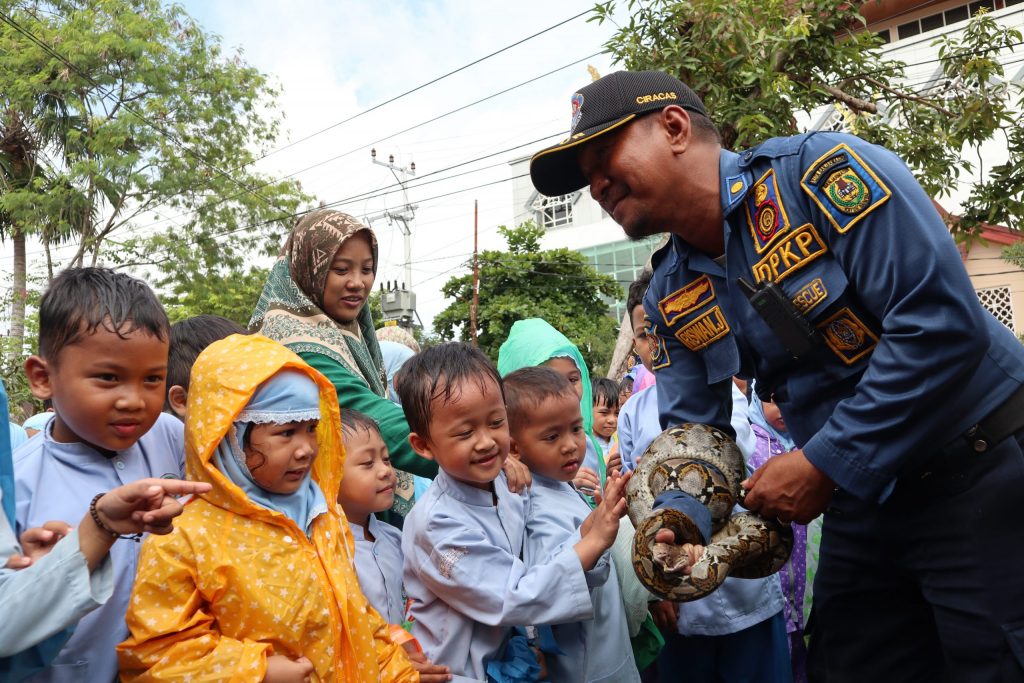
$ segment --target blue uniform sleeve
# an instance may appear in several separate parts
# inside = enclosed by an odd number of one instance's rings
[[[990,344],[982,310],[950,233],[930,199],[900,159],[888,151],[850,136],[824,136],[804,146],[800,159],[804,169],[801,196],[807,201],[809,213],[848,279],[853,296],[880,324],[882,333],[853,395],[839,402],[828,421],[803,447],[807,458],[845,490],[863,499],[883,500],[893,488],[898,473],[909,464],[915,452],[933,450],[952,437],[948,426],[961,420],[962,407],[953,399],[979,366]],[[830,160],[847,153],[851,156],[846,188],[839,185],[842,179],[814,183],[816,169],[825,169]],[[846,150],[837,149],[836,141],[845,141]],[[846,189],[845,198],[834,190]]]

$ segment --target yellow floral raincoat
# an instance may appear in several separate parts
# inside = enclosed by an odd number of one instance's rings
[[[390,639],[387,625],[362,594],[353,565],[354,541],[336,500],[344,457],[337,397],[333,385],[291,351],[264,337],[235,335],[211,345],[198,358],[192,372],[186,427],[186,467],[188,479],[212,483],[213,491],[190,500],[170,535],[149,537],[142,547],[136,581],[126,617],[132,636],[118,647],[122,681],[205,681],[260,682],[264,676],[268,655],[306,656],[315,666],[312,682],[419,681],[403,650]],[[318,430],[319,449],[312,474],[328,500],[329,512],[313,520],[310,539],[289,517],[255,504],[212,463],[212,454],[260,384],[288,366],[308,373],[320,388],[321,421]]]

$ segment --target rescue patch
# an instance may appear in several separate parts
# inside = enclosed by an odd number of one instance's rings
[[[824,241],[809,222],[788,234],[759,261],[753,265],[752,272],[757,282],[768,280],[777,283],[804,267],[828,251]]]
[[[650,324],[646,331],[647,338],[651,353],[652,369],[656,371],[670,366],[671,362],[665,342],[663,337],[658,334],[656,325]]]
[[[705,305],[715,298],[714,288],[708,276],[703,274],[702,276],[664,298],[659,301],[658,305],[666,325],[671,326],[687,314]]]
[[[818,326],[826,343],[847,365],[851,365],[872,351],[877,344],[878,338],[848,307],[840,310]]]
[[[845,144],[840,144],[815,161],[803,176],[801,186],[815,202],[838,231],[843,234],[871,212],[891,197],[891,192],[859,156]]]
[[[675,337],[691,351],[697,351],[720,339],[731,331],[720,306],[716,305],[711,309],[688,323],[675,333]]]
[[[793,296],[792,302],[798,311],[802,314],[806,313],[812,309],[818,304],[827,298],[828,293],[821,278],[816,278],[804,286]]]
[[[782,204],[774,169],[768,171],[754,184],[745,204],[746,219],[754,241],[754,247],[759,254],[766,250],[776,237],[787,231],[790,226],[788,217]]]

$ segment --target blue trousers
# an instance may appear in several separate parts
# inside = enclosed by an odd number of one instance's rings
[[[826,515],[814,590],[814,620],[809,657],[815,683],[935,682],[1004,683],[1024,681],[1024,511],[1024,431],[979,454],[962,442],[938,451],[923,471],[901,478],[891,496],[881,505],[863,503],[837,492]]]
[[[666,635],[664,648],[657,662],[659,683],[793,683],[788,642],[783,612],[779,612],[767,620],[736,633],[718,636],[684,636],[677,634]]]

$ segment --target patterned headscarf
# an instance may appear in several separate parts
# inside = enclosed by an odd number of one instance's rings
[[[375,272],[378,260],[377,243],[373,231],[350,215],[332,210],[320,210],[308,214],[299,221],[283,248],[281,256],[272,269],[250,322],[249,327],[297,352],[313,352],[328,356],[365,382],[371,391],[382,397],[386,397],[386,382],[380,349],[374,332],[370,308],[365,305],[351,323],[342,323],[328,316],[323,309],[324,288],[333,258],[343,243],[357,233],[364,232],[370,240]]]

